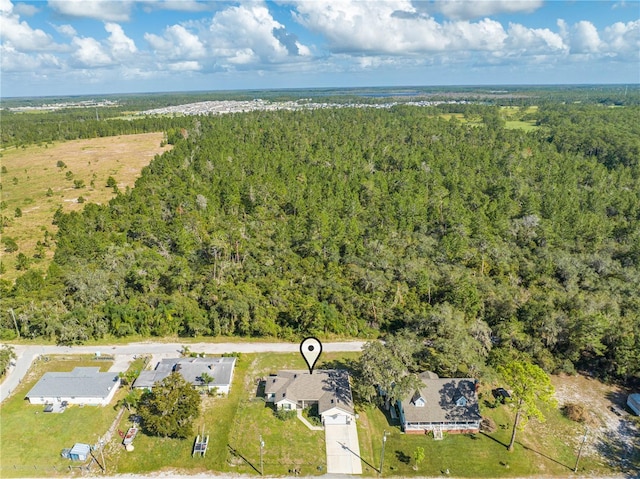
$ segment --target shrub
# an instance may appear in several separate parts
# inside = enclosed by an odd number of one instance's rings
[[[287,421],[296,418],[297,415],[296,410],[291,410],[293,409],[288,410],[286,409],[278,408],[275,412],[275,417],[283,421]]]
[[[575,403],[567,403],[562,407],[562,411],[565,416],[569,419],[576,422],[583,423],[588,419],[588,411],[583,405]]]

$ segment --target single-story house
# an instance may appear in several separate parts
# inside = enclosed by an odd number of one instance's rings
[[[443,432],[458,433],[479,433],[481,417],[479,411],[477,395],[477,380],[470,378],[439,378],[432,373],[420,375],[423,386],[407,399],[398,402],[399,414],[403,431],[408,434],[415,434],[433,432],[435,436]]]
[[[76,367],[72,372],[46,372],[42,377],[27,394],[26,398],[32,404],[42,404],[61,403],[65,401],[69,404],[90,405],[98,405],[105,406],[110,403],[120,385],[120,379],[116,373],[110,372],[100,372],[99,367]]]
[[[640,393],[633,393],[635,394],[630,394],[627,399],[627,405],[636,415],[640,416]]]
[[[155,369],[150,371],[142,371],[133,384],[133,388],[144,389],[152,389],[155,383],[161,381],[174,372],[179,373],[184,379],[195,387],[211,390],[216,388],[219,393],[228,394],[231,386],[236,359],[235,357],[187,357],[183,358],[176,358],[164,359],[158,363]],[[213,378],[212,382],[206,382],[202,376]]]
[[[308,370],[284,370],[266,379],[265,392],[266,401],[274,403],[277,408],[291,410],[302,409],[309,406],[317,405],[323,424],[350,424],[355,418],[349,374],[346,370],[314,370],[312,375]]]

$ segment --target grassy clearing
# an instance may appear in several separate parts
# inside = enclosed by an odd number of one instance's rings
[[[87,366],[100,367],[102,371],[107,371],[112,363],[104,360],[76,359],[71,360],[52,357],[49,361],[37,361],[14,394],[3,403],[0,413],[0,429],[2,437],[0,444],[0,477],[17,477],[51,475],[65,476],[69,474],[68,465],[79,465],[61,457],[60,452],[63,448],[70,447],[77,442],[93,444],[106,432],[117,414],[113,407],[78,406],[72,405],[61,414],[44,414],[42,405],[30,405],[23,397],[46,371],[70,371],[77,367]],[[121,396],[123,391],[119,391],[116,395],[116,401]]]
[[[37,241],[44,241],[44,231],[54,234],[57,228],[51,224],[54,213],[60,206],[65,211],[78,211],[84,206],[77,199],[82,196],[86,202],[105,203],[114,196],[113,188],[105,187],[108,177],[113,176],[121,191],[133,186],[143,167],[149,164],[153,157],[166,151],[168,147],[160,147],[163,132],[72,141],[48,145],[6,150],[2,152],[1,165],[7,170],[2,175],[2,201],[7,205],[0,214],[8,219],[9,225],[5,227],[3,235],[15,240],[19,248],[15,253],[3,253],[2,261],[7,271],[1,276],[5,279],[14,280],[21,272],[15,269],[16,256],[23,252],[32,262],[33,266],[45,270],[53,255],[54,247],[45,248],[43,259],[34,259]],[[84,183],[83,187],[77,189],[73,183],[78,180]],[[22,216],[16,217],[16,208],[20,208]],[[59,161],[64,163],[66,167],[57,167]]]

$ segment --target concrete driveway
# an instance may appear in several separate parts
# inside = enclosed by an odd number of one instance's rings
[[[356,424],[354,420],[348,425],[325,425],[325,433],[327,464],[327,473],[340,474],[362,474],[362,469]]]

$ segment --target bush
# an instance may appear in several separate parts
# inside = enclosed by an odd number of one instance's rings
[[[583,423],[588,419],[588,411],[583,405],[574,403],[566,403],[562,408],[562,413],[569,419],[576,422]]]
[[[480,426],[481,431],[489,433],[494,433],[497,429],[497,427],[495,422],[492,418],[488,417],[483,417]]]
[[[297,415],[296,410],[290,410],[279,408],[275,410],[275,417],[283,421],[287,421],[296,418]]]

